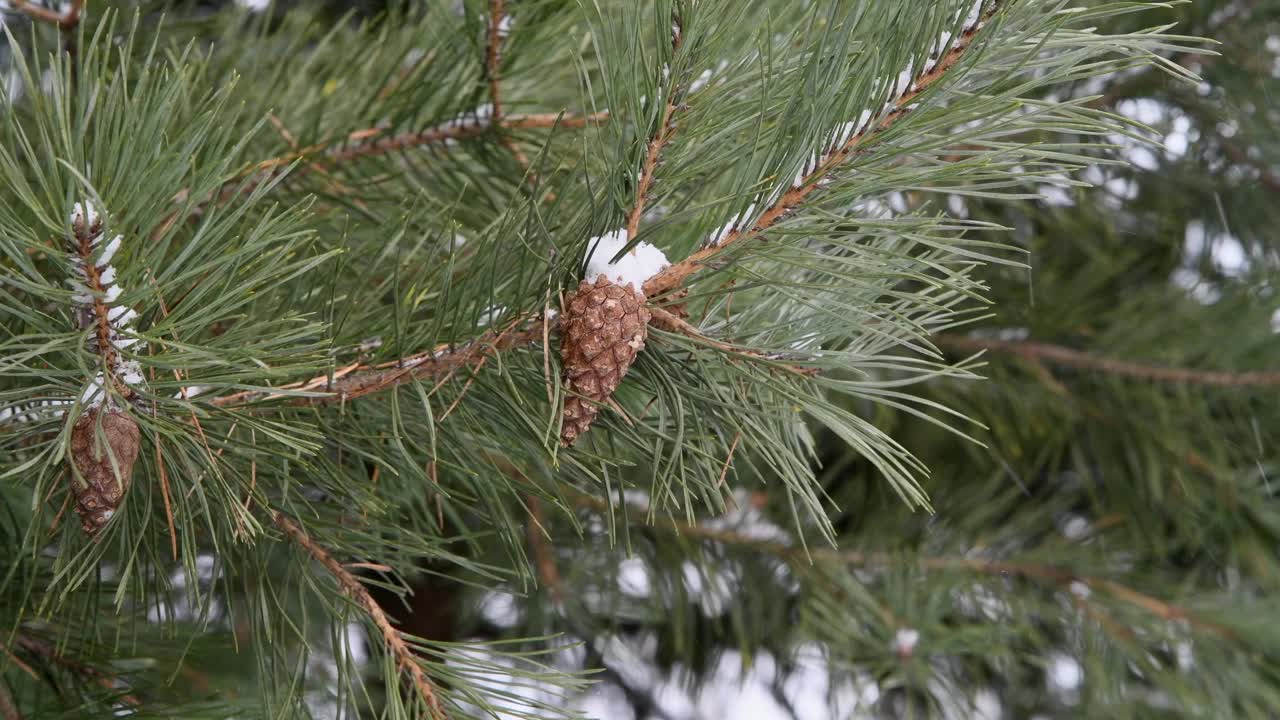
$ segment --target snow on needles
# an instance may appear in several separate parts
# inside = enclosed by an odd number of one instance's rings
[[[953,34],[944,30],[929,48],[929,53],[922,66],[917,68],[915,60],[908,60],[906,66],[890,80],[880,79],[873,82],[873,88],[884,88],[887,81],[889,88],[888,98],[878,111],[862,110],[856,122],[843,122],[833,130],[820,149],[812,154],[795,176],[791,188],[802,187],[836,151],[868,132],[909,93],[920,89],[920,80],[934,69],[952,47]],[[981,28],[983,19],[982,10],[987,0],[974,0],[964,18],[962,33],[971,33]]]
[[[671,265],[664,252],[649,243],[641,242],[613,262],[613,259],[628,243],[626,229],[619,229],[593,238],[588,243],[588,261],[584,280],[593,283],[602,275],[611,281],[620,284],[630,284],[639,293],[645,281]]]
[[[746,209],[737,213],[704,240],[703,247],[715,247],[748,228],[755,215],[758,205],[773,206],[782,198],[785,191],[799,189],[813,182],[823,183],[817,176],[827,169],[832,158],[841,150],[873,131],[903,103],[908,94],[921,89],[921,83],[956,46],[953,41],[956,37],[949,31],[943,31],[930,45],[927,57],[919,64],[917,59],[909,59],[900,72],[874,80],[872,86],[873,94],[887,87],[888,96],[877,110],[864,109],[858,114],[857,119],[840,123],[822,137],[820,146],[811,152],[796,172],[788,188],[776,188],[771,194],[756,196]],[[980,29],[984,21],[983,9],[989,0],[973,0],[966,12],[964,8],[954,17],[958,23],[962,17],[961,32],[966,37]],[[714,75],[708,72],[698,79],[704,84]]]
[[[68,255],[73,276],[67,281],[72,290],[72,303],[77,310],[77,319],[82,329],[93,327],[98,320],[99,303],[106,308],[107,327],[106,339],[112,349],[106,353],[100,345],[101,339],[97,332],[90,332],[88,341],[89,351],[111,357],[111,374],[125,385],[140,386],[145,382],[137,361],[126,359],[121,351],[140,346],[140,342],[133,334],[132,324],[137,315],[135,310],[118,302],[123,290],[117,282],[117,271],[112,262],[123,241],[123,235],[117,235],[104,242],[103,215],[90,200],[75,204],[69,218],[72,229]],[[98,407],[106,398],[104,373],[99,372],[80,399],[91,407]]]

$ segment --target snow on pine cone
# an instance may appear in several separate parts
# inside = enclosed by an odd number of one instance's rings
[[[568,446],[589,429],[602,403],[609,399],[644,346],[651,314],[645,306],[644,301],[631,284],[620,285],[601,275],[594,284],[585,280],[569,298],[562,319],[561,357],[567,386],[571,393],[565,400],[561,439],[563,445]]]
[[[140,432],[136,422],[125,413],[117,409],[99,406],[88,410],[80,416],[72,428],[70,448],[71,457],[79,476],[72,479],[72,488],[77,502],[76,507],[85,533],[94,537],[107,524],[122,501],[130,485],[134,465],[139,452]]]

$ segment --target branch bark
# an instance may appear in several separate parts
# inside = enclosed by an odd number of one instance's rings
[[[292,520],[280,512],[274,512],[273,521],[289,539],[304,550],[332,576],[343,593],[360,607],[370,618],[381,634],[389,651],[394,657],[400,671],[408,676],[415,689],[425,703],[432,718],[436,720],[447,720],[447,716],[441,704],[434,685],[423,670],[416,656],[365,586],[324,548],[318,544]]]
[[[492,108],[492,117],[496,122],[502,118],[501,88],[501,47],[503,38],[502,25],[506,17],[505,6],[505,0],[489,0],[489,9],[488,38],[486,50],[486,71]]]
[[[7,682],[0,676],[0,716],[5,720],[23,720],[23,716],[14,699]]]
[[[417,131],[384,136],[382,129],[372,128],[351,132],[342,142],[334,144],[321,143],[257,163],[234,179],[224,183],[212,203],[221,205],[242,190],[252,190],[280,176],[286,167],[303,160],[310,161],[290,174],[294,179],[324,166],[335,166],[361,159],[384,155],[410,148],[432,145],[482,136],[495,128],[507,130],[558,128],[579,128],[607,122],[609,118],[608,110],[585,115],[548,113],[512,115],[493,121],[454,122]],[[178,202],[185,200],[189,191],[183,190],[173,197]]]
[[[959,335],[942,334],[933,336],[933,341],[939,346],[962,352],[989,351],[1015,355],[1028,359],[1121,377],[1173,384],[1214,386],[1219,387],[1280,386],[1280,372],[1239,372],[1156,366],[1096,355],[1062,346],[1028,341],[1011,341]]]
[[[645,157],[640,171],[634,203],[627,216],[625,228],[628,242],[634,239],[638,233],[642,215],[646,206],[656,170],[663,150],[675,132],[674,116],[677,110],[674,88],[670,86],[664,89],[667,97],[658,125],[647,143]],[[672,54],[678,52],[682,44],[683,36],[678,17],[673,17]]]

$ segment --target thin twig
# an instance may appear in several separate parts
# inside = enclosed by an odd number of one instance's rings
[[[432,717],[438,720],[447,720],[447,716],[440,702],[435,687],[422,668],[413,652],[365,586],[324,548],[318,544],[292,520],[280,512],[274,512],[273,517],[275,523],[291,541],[303,549],[330,573],[343,593],[360,607],[370,618],[381,634],[388,649],[394,657],[400,671],[407,674],[418,693],[426,704]]]
[[[118,678],[91,666],[65,656],[54,646],[36,637],[24,634],[16,636],[16,644],[28,652],[61,666],[78,675],[92,679],[102,688],[115,692],[128,689],[128,685]],[[134,694],[125,692],[116,699],[132,707],[141,707],[141,700]]]
[[[23,720],[23,716],[17,705],[7,682],[0,676],[0,716],[5,720]]]
[[[957,37],[951,49],[939,59],[932,69],[913,79],[908,90],[892,103],[892,111],[868,129],[853,135],[845,142],[825,155],[815,169],[768,207],[751,228],[735,228],[717,242],[693,253],[681,261],[670,266],[645,282],[643,290],[646,297],[658,296],[682,286],[688,277],[699,271],[707,262],[727,247],[758,236],[797,210],[822,184],[816,181],[831,172],[846,161],[866,151],[867,141],[882,134],[910,113],[918,96],[943,78],[963,57],[980,31],[1001,6],[994,3],[974,26]]]
[[[637,236],[641,220],[650,192],[657,167],[663,150],[675,132],[677,126],[673,120],[678,107],[675,102],[676,94],[671,86],[665,92],[667,99],[657,125],[647,144],[645,156],[639,175],[634,203],[627,216],[626,222],[627,240],[631,241]],[[673,18],[672,49],[673,54],[679,51],[683,40],[683,34],[677,18]]]
[[[505,0],[489,0],[488,36],[485,67],[489,88],[490,100],[492,108],[492,117],[494,121],[500,121],[502,116],[501,89],[501,73],[502,25],[506,17],[505,6]]]
[[[1156,366],[1096,355],[1062,346],[1028,341],[1015,341],[959,335],[941,334],[933,336],[933,341],[940,346],[963,352],[989,351],[1015,355],[1032,360],[1042,360],[1056,365],[1094,371],[1105,374],[1163,383],[1225,387],[1280,386],[1280,371],[1253,371],[1239,372]]]
[[[759,361],[786,372],[805,377],[811,377],[820,374],[819,368],[794,365],[783,362],[778,357],[773,357],[761,352],[712,338],[702,333],[699,329],[673,313],[658,307],[650,307],[654,326],[667,331],[684,335],[700,343],[707,345],[727,354],[743,356]]]
[[[222,185],[210,200],[202,202],[195,210],[197,215],[210,205],[221,206],[240,193],[252,191],[282,177],[294,163],[302,163],[289,174],[290,179],[296,179],[310,172],[362,159],[380,156],[411,148],[434,145],[481,136],[494,130],[546,129],[551,128],[576,129],[607,122],[609,118],[608,110],[587,115],[552,113],[509,115],[496,122],[478,119],[464,122],[454,122],[417,131],[384,136],[384,129],[370,128],[350,132],[338,143],[324,142],[293,150],[289,153],[258,162]],[[176,221],[180,211],[175,210],[153,231],[153,237],[161,237]],[[185,189],[173,195],[173,203],[183,203],[189,198],[190,190]]]
[[[290,403],[300,405],[344,402],[417,380],[443,378],[463,368],[474,368],[494,353],[535,343],[542,337],[542,328],[538,316],[517,319],[501,330],[492,330],[461,346],[446,344],[426,352],[374,365],[357,363],[345,368],[348,372],[330,382],[329,375],[322,375],[307,381],[289,384],[270,390],[245,391],[212,399],[214,406],[232,406],[293,396]]]
[[[551,543],[541,501],[536,495],[526,495],[526,502],[528,510],[528,520],[526,527],[528,541],[533,552],[540,585],[549,591],[554,601],[561,602],[564,598],[563,584],[556,561],[554,548]]]

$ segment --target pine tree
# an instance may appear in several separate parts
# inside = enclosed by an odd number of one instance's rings
[[[332,718],[725,717],[743,713],[731,691],[744,681],[768,717],[1274,717],[1280,710],[1277,564],[1275,302],[1276,42],[1280,2],[1207,0],[1193,4],[1091,0],[595,0],[532,0],[288,5],[8,0],[0,127],[0,524],[8,552],[0,563],[0,717]]]

